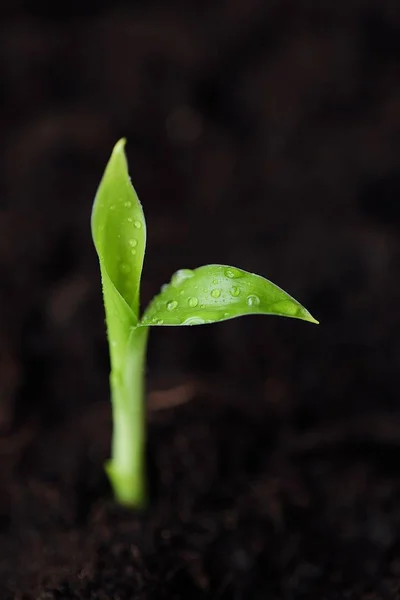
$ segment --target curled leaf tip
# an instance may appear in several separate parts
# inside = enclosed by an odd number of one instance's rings
[[[118,140],[113,149],[113,154],[124,152],[125,147],[126,143],[126,138],[122,138]]]
[[[117,338],[129,336],[129,327],[136,325],[138,321],[140,282],[146,243],[146,224],[141,204],[130,180],[124,147],[126,141],[123,137],[115,145],[99,186],[93,206],[91,223],[93,240],[99,258],[109,336],[116,346],[112,346],[111,353],[117,353],[112,349],[118,347]],[[120,331],[119,321],[124,321],[124,326],[128,324],[125,333]]]

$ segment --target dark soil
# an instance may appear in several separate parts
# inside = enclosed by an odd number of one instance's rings
[[[23,0],[3,3],[0,25],[0,76],[2,81],[0,183],[0,599],[10,600],[147,600],[152,599],[285,600],[400,599],[400,410],[398,389],[400,316],[400,6],[396,0],[302,2],[286,0],[131,2],[60,2],[57,8]],[[134,183],[143,202],[148,223],[148,246],[141,297],[144,305],[176,269],[214,262],[233,264],[271,278],[302,301],[321,322],[320,327],[285,319],[247,318],[210,327],[158,329],[151,333],[148,366],[148,466],[151,501],[146,513],[136,514],[115,506],[102,466],[109,453],[111,424],[108,396],[108,358],[97,262],[90,237],[89,220],[93,196],[113,143],[124,134]]]

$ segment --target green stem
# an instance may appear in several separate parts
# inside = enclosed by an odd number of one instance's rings
[[[134,327],[131,332],[128,342],[123,368],[119,371],[113,370],[110,378],[113,424],[111,459],[106,463],[105,468],[113,489],[117,501],[126,506],[138,508],[144,507],[147,499],[146,488],[145,465],[145,404],[144,365],[147,346],[148,327]]]

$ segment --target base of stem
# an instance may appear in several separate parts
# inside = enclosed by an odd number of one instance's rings
[[[138,509],[143,509],[146,505],[147,496],[144,481],[145,479],[142,473],[138,473],[136,476],[131,472],[128,473],[122,472],[116,468],[115,462],[111,459],[106,462],[104,466],[107,475],[110,481],[117,502],[126,507]]]

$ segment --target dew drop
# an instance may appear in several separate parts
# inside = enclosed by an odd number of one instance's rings
[[[132,205],[131,201],[126,201],[124,204],[124,205],[126,208],[130,208]]]
[[[193,277],[194,273],[192,270],[188,269],[180,269],[173,275],[171,280],[171,284],[175,286],[178,285],[187,279]]]
[[[120,270],[124,273],[129,273],[131,270],[131,268],[129,264],[125,263],[121,263],[120,268]]]
[[[132,217],[128,217],[127,220],[129,223],[132,223],[133,220]]]
[[[224,272],[225,276],[231,279],[240,278],[244,276],[244,275],[243,271],[233,267],[228,267],[230,268],[226,268]]]
[[[248,306],[258,306],[260,303],[260,298],[256,295],[249,295],[247,298],[247,302]]]
[[[237,286],[233,286],[230,290],[230,294],[234,297],[238,297],[240,294],[240,290]]]
[[[175,301],[169,301],[167,304],[167,308],[170,312],[171,311],[175,310],[178,305],[178,302],[174,300]]]
[[[140,229],[142,226],[141,222],[139,220],[135,220],[134,223],[133,222],[135,228]]]
[[[219,298],[221,294],[221,290],[217,288],[211,291],[211,296],[214,298]]]
[[[138,242],[137,241],[137,240],[133,238],[128,241],[130,242],[128,242],[131,247],[136,247]]]
[[[132,248],[134,249],[131,249],[130,253],[132,254],[130,255],[134,255],[132,256],[136,255],[137,252],[136,249]]]
[[[190,317],[183,321],[182,325],[200,325],[205,323],[204,319],[203,319],[199,317]]]
[[[188,300],[188,304],[190,308],[195,308],[198,304],[198,299],[195,297],[190,297]]]

